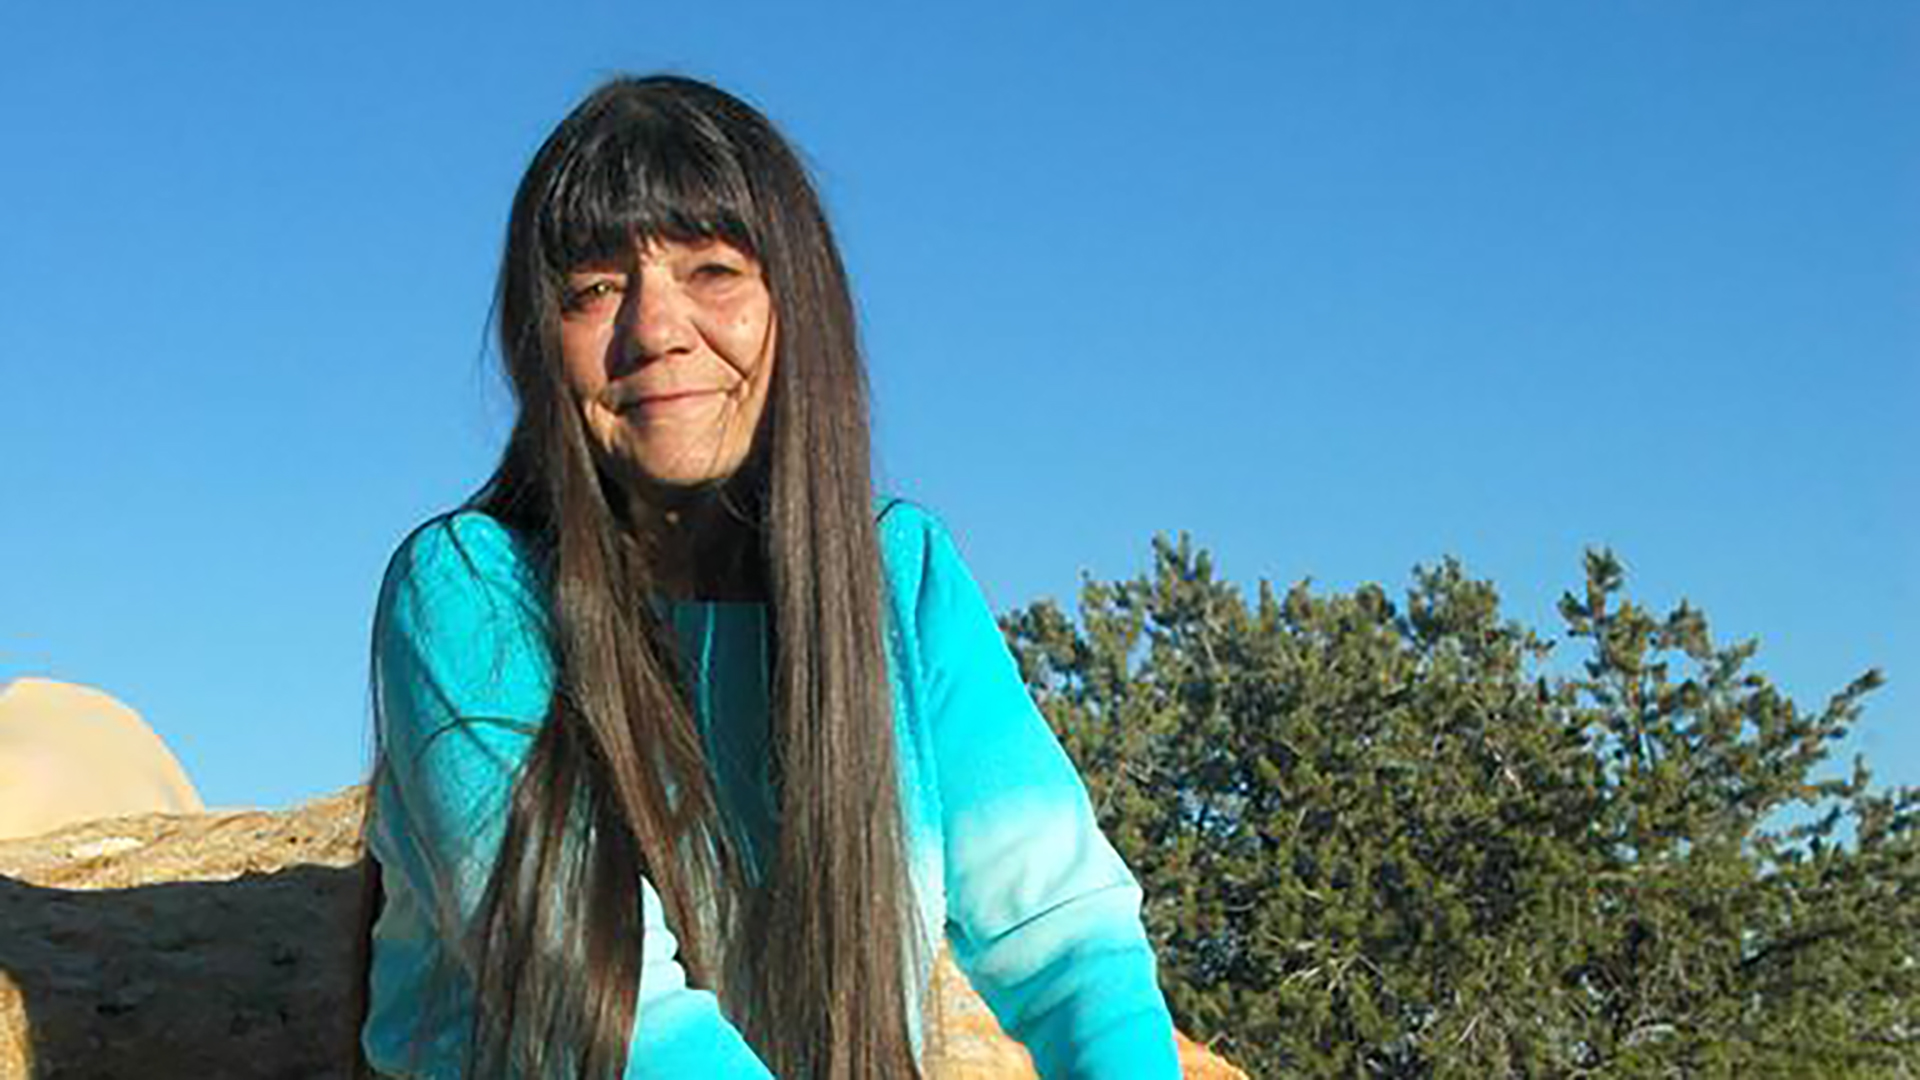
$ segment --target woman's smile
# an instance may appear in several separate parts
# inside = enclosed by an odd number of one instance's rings
[[[648,423],[661,420],[693,421],[699,418],[702,414],[727,405],[729,399],[737,395],[739,388],[708,387],[648,392],[628,392],[609,395],[608,406],[628,423]]]

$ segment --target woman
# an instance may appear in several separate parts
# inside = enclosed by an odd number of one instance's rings
[[[792,150],[761,115],[727,94],[688,79],[660,77],[609,82],[576,107],[538,152],[515,197],[497,299],[503,354],[520,409],[500,466],[465,509],[419,528],[397,551],[379,597],[373,657],[379,755],[367,839],[371,859],[363,1052],[374,1071],[396,1075],[896,1077],[918,1075],[922,1001],[940,934],[1002,1022],[1049,1076],[1177,1076],[1171,1030],[1138,916],[1139,888],[1097,829],[1078,779],[1029,699],[986,606],[939,523],[913,504],[872,497],[865,382],[843,270],[816,197]]]

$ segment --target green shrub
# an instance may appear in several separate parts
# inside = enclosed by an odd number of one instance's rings
[[[1180,1025],[1259,1076],[1915,1076],[1920,1064],[1920,789],[1873,793],[1863,761],[1844,781],[1813,778],[1882,677],[1870,670],[1816,712],[1804,712],[1748,667],[1754,645],[1715,646],[1703,614],[1685,605],[1660,619],[1623,597],[1623,568],[1609,552],[1588,553],[1585,587],[1561,600],[1566,640],[1558,646],[1501,617],[1496,590],[1451,562],[1418,571],[1402,605],[1377,587],[1320,596],[1301,583],[1281,597],[1263,580],[1251,606],[1184,537],[1155,540],[1152,572],[1127,582],[1084,582],[1076,621],[1044,601],[1001,619],[1030,688],[1084,774],[1102,824],[1141,878],[1168,997]]]

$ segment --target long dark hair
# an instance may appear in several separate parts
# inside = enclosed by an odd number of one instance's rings
[[[884,644],[882,583],[873,514],[866,382],[845,273],[815,191],[794,151],[760,113],[716,88],[681,77],[611,80],[574,108],[538,151],[514,198],[496,301],[499,342],[519,411],[500,465],[468,505],[506,524],[531,552],[547,588],[556,690],[513,792],[503,842],[468,943],[476,1003],[469,1075],[613,1077],[624,1063],[635,1016],[642,929],[636,885],[643,874],[658,888],[691,983],[716,990],[729,1016],[778,1076],[843,1078],[918,1075],[909,1036],[908,966],[916,961]],[[698,496],[723,501],[756,542],[744,554],[768,601],[771,778],[779,811],[777,848],[762,875],[750,875],[726,825],[671,641],[650,604],[653,559],[594,453],[561,371],[557,322],[566,271],[649,240],[724,239],[760,260],[779,329],[768,401],[748,462]],[[359,987],[365,992],[365,935],[379,904],[377,870],[370,861]]]

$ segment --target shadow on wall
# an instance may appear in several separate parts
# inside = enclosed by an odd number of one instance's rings
[[[359,892],[363,790],[354,787],[288,811],[140,815],[87,822],[0,846],[0,1078],[256,1077],[329,1078],[349,1076],[346,985]]]
[[[227,881],[171,882],[100,891],[76,891],[0,879],[0,1077],[68,1078],[153,1076],[347,1078],[346,950],[359,882],[359,868],[303,865]]]

